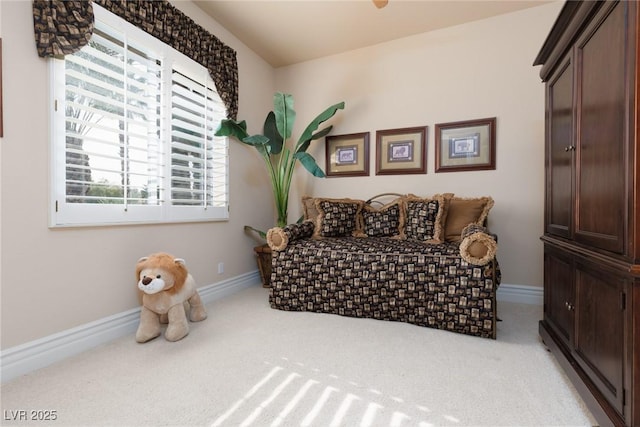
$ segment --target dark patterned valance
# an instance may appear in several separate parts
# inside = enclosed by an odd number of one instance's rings
[[[92,3],[88,1],[37,0],[33,0],[33,13],[36,47],[40,57],[60,56],[74,53],[79,50],[89,42],[94,28],[94,19]]]
[[[229,118],[236,119],[238,107],[238,74],[236,52],[180,11],[166,1],[130,0],[93,0],[99,5],[145,31],[189,57],[207,68],[226,107]],[[39,56],[50,56],[73,53],[87,44],[93,30],[93,12],[90,0],[83,1],[33,0],[34,24]],[[74,42],[81,38],[83,42]]]

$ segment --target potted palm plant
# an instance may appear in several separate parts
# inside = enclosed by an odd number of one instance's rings
[[[311,142],[324,137],[332,130],[332,125],[318,130],[321,124],[335,115],[336,111],[345,107],[343,102],[330,106],[313,120],[305,129],[295,144],[291,141],[292,131],[296,117],[293,95],[278,92],[274,94],[273,101],[274,109],[268,113],[264,123],[262,134],[250,135],[247,131],[246,120],[238,121],[230,119],[223,120],[216,132],[215,136],[230,136],[240,142],[254,147],[263,159],[270,178],[277,215],[276,225],[283,228],[288,222],[288,212],[289,194],[296,164],[300,162],[308,172],[317,177],[325,177],[325,173],[317,164],[314,158],[307,151]],[[271,263],[271,253],[267,244],[255,248],[264,285],[269,286]],[[262,238],[266,238],[266,232],[245,225],[245,229],[256,231]]]

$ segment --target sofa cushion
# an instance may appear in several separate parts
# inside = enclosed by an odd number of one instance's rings
[[[304,222],[294,224],[290,224],[284,227],[274,227],[268,230],[266,237],[268,246],[274,251],[279,251],[284,250],[290,241],[312,236],[314,231],[315,223],[309,220],[302,221]]]
[[[404,208],[402,199],[397,199],[392,202],[379,208],[376,208],[367,204],[364,205],[362,213],[363,223],[362,228],[366,237],[389,237],[404,238],[404,225],[405,219]]]
[[[362,233],[358,226],[358,217],[362,209],[364,202],[360,200],[346,199],[322,199],[318,198],[314,202],[319,213],[313,238],[350,236],[355,234]]]
[[[463,259],[469,263],[475,265],[484,265],[496,258],[497,244],[495,237],[489,234],[486,228],[477,224],[470,224],[463,229],[461,235],[460,250],[460,254]]]
[[[404,200],[406,209],[405,230],[406,239],[422,241],[428,243],[441,243],[443,238],[443,227],[442,223],[445,210],[444,197],[438,194],[428,198],[423,198],[412,195],[407,195]]]
[[[471,224],[483,225],[491,208],[494,204],[492,197],[467,198],[451,197],[448,202],[446,221],[444,229],[445,241],[461,241],[461,231],[468,225]]]
[[[320,213],[316,207],[315,202],[316,202],[316,198],[308,196],[303,196],[302,199],[303,210],[304,220],[310,220],[316,222],[318,217]]]

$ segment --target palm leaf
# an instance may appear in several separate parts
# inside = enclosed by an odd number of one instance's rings
[[[293,108],[293,98],[290,94],[276,93],[273,98],[274,102],[274,108],[276,127],[283,139],[286,140],[291,137],[293,125],[295,124],[296,113]]]
[[[310,173],[316,177],[320,177],[322,178],[326,176],[324,172],[317,164],[314,158],[309,154],[305,152],[299,152],[294,155]]]
[[[313,134],[311,138],[307,141],[303,143],[298,146],[297,152],[306,152],[312,140],[316,140],[325,136],[332,130],[333,126],[331,125],[326,128]]]
[[[248,145],[254,146],[260,153],[263,157],[268,158],[270,149],[269,140],[266,136],[257,134],[257,135],[248,136],[241,141]]]
[[[265,136],[269,138],[270,152],[273,154],[279,154],[282,149],[284,141],[282,136],[277,130],[275,113],[272,110],[267,116],[263,128],[263,132]]]
[[[241,141],[248,137],[246,121],[244,120],[240,121],[236,121],[229,119],[223,119],[220,124],[215,134],[217,136],[231,136]]]
[[[296,146],[299,147],[305,144],[312,139],[313,133],[318,129],[319,125],[330,118],[334,116],[338,109],[343,109],[346,103],[342,102],[331,106],[328,108],[315,118],[307,127],[302,134]]]

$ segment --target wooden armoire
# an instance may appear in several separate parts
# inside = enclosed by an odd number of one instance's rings
[[[639,136],[640,92],[638,42],[639,4],[635,1],[566,1],[534,63],[542,66],[540,74],[546,89],[545,158],[544,257],[544,314],[539,326],[540,336],[562,366],[600,425],[640,426],[640,163]]]

